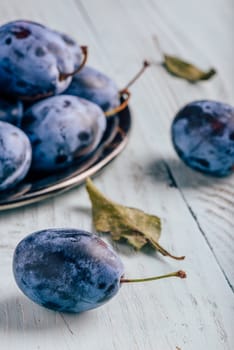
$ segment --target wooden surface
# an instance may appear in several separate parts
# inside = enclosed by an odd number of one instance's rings
[[[74,350],[179,350],[230,350],[234,348],[234,302],[233,293],[234,281],[233,226],[234,204],[234,178],[218,179],[210,178],[194,172],[183,165],[172,148],[169,133],[171,121],[177,110],[189,101],[208,98],[234,103],[233,64],[233,0],[166,1],[154,0],[39,0],[0,0],[0,23],[20,18],[38,21],[70,34],[82,44],[87,44],[90,49],[89,63],[113,77],[121,88],[139,67],[143,59],[159,61],[160,55],[152,39],[156,34],[166,52],[179,55],[205,68],[216,67],[219,74],[210,81],[193,85],[168,75],[159,67],[150,68],[132,90],[131,108],[134,118],[134,124],[128,148],[94,181],[100,189],[118,202],[143,209],[148,212],[161,216],[163,220],[163,233],[160,242],[175,254],[186,254],[186,260],[180,262],[165,258],[158,254],[149,255],[138,253],[124,245],[115,245],[125,265],[127,277],[150,276],[183,268],[188,274],[187,280],[171,279],[148,284],[123,286],[117,296],[101,308],[79,315],[66,315],[46,310],[29,301],[18,289],[13,279],[11,268],[13,250],[20,239],[30,232],[48,227],[77,227],[92,231],[90,202],[83,186],[53,199],[27,207],[0,213],[0,348],[11,350]]]

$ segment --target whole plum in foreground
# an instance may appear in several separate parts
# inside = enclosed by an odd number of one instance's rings
[[[202,101],[197,101],[190,103],[180,110],[173,121],[171,131],[173,144],[179,156],[187,165],[196,170],[212,175],[221,177],[228,175],[233,172],[234,168],[234,107],[224,103],[206,100]]]
[[[0,97],[0,120],[14,125],[20,127],[23,114],[23,106],[22,102],[15,100],[3,98]]]
[[[120,279],[123,274],[123,265],[120,259],[110,246],[96,236],[87,232],[73,229],[50,229],[36,232],[28,236],[19,243],[14,253],[13,268],[15,278],[18,285],[25,295],[38,304],[54,310],[70,312],[82,312],[100,306],[111,298],[117,293],[120,286]]]
[[[6,190],[13,187],[23,179],[26,175],[29,169],[31,162],[31,158],[32,152],[30,143],[26,135],[18,128],[8,123],[0,121],[0,191]]]
[[[49,229],[33,233],[22,240],[17,246],[14,253],[13,262],[13,271],[16,282],[23,293],[33,301],[40,305],[57,311],[78,313],[92,309],[100,306],[115,296],[122,284],[132,282],[143,282],[172,277],[186,278],[186,273],[182,270],[160,276],[138,279],[127,279],[123,278],[124,268],[120,259],[113,249],[97,236],[86,231],[74,229],[56,229]]]
[[[77,96],[88,100],[97,104],[106,112],[115,108],[119,106],[120,102],[119,91],[117,86],[113,80],[104,74],[93,68],[86,65],[81,71],[74,76],[71,83],[65,92],[65,94]]]
[[[59,95],[40,101],[27,110],[22,121],[22,128],[28,136],[31,142],[33,151],[32,170],[43,172],[51,172],[65,168],[74,162],[91,153],[98,145],[104,133],[106,126],[106,118],[102,110],[95,104],[84,99],[73,96],[63,95]]]
[[[82,50],[71,38],[66,35],[57,32],[37,23],[22,20],[18,20],[6,24],[0,27],[0,92],[10,96],[25,100],[33,100],[55,94],[60,93],[66,89],[71,81],[71,74],[78,69],[81,64],[82,58]]]

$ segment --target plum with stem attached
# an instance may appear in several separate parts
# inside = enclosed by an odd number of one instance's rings
[[[13,270],[16,282],[23,293],[36,303],[47,308],[52,309],[57,311],[77,313],[89,310],[100,306],[116,295],[121,285],[125,283],[152,280],[175,276],[183,278],[187,275],[182,271],[178,271],[167,275],[144,279],[137,279],[131,280],[123,278],[124,268],[119,256],[115,253],[113,249],[97,236],[85,231],[73,229],[48,229],[33,233],[22,240],[17,246],[14,253],[13,264]]]
[[[89,66],[85,66],[81,71],[74,75],[71,83],[64,93],[70,95],[78,96],[79,97],[84,98],[98,105],[102,108],[106,115],[112,115],[119,112],[125,108],[128,102],[130,96],[129,87],[142,75],[145,70],[150,64],[148,61],[144,61],[142,67],[138,73],[134,77],[123,89],[119,90],[115,82],[109,77],[105,74]],[[123,102],[121,104],[120,99],[123,98]]]
[[[81,47],[77,44],[68,36],[53,30],[38,23],[24,20],[17,20],[6,24],[0,27],[0,92],[13,97],[24,100],[35,100],[63,92],[68,86],[74,74],[83,67],[87,58],[87,47]]]

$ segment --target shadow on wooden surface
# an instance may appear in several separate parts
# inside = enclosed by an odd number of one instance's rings
[[[56,312],[52,310],[47,309],[35,304],[28,299],[22,295],[22,296],[11,295],[0,301],[0,333],[5,332],[19,333],[23,333],[43,331],[48,332],[53,330],[57,332],[61,327],[61,323],[66,325],[71,334],[72,332],[68,324],[71,323],[75,323],[75,328],[80,327],[78,326],[84,322],[92,326],[92,320],[93,318],[92,311],[78,314],[73,314]]]
[[[165,179],[168,179],[167,184],[171,187],[192,188],[211,187],[217,184],[220,184],[224,182],[226,178],[218,178],[203,174],[188,167],[179,159],[171,158],[166,159],[162,158],[159,158],[154,160],[146,166],[146,172],[154,181],[166,183]],[[177,185],[177,180],[178,176],[180,178],[179,185]]]

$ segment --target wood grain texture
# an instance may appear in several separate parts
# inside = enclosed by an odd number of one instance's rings
[[[154,127],[152,117],[148,117],[149,123],[143,118],[145,128],[143,132],[150,138],[149,124],[163,133],[163,146],[159,147],[154,140],[158,136],[156,130],[152,134],[152,145],[162,154],[151,156],[153,174],[162,161],[174,180],[174,185],[179,188],[202,234],[214,252],[215,256],[229,283],[233,289],[234,277],[234,255],[229,248],[234,246],[233,220],[234,206],[233,177],[225,179],[215,179],[201,175],[185,167],[176,157],[169,139],[171,121],[176,112],[186,103],[195,100],[208,98],[233,103],[233,83],[230,78],[233,67],[232,61],[234,57],[232,44],[223,46],[223,40],[231,39],[232,13],[222,9],[217,4],[217,18],[213,12],[210,23],[202,20],[200,11],[202,7],[199,1],[191,7],[186,1],[174,2],[174,5],[155,1],[138,1],[138,6],[134,8],[134,1],[128,1],[126,5],[124,1],[116,2],[115,16],[119,15],[119,20],[109,25],[114,28],[104,35],[102,28],[106,27],[110,21],[110,16],[95,15],[97,11],[92,1],[86,1],[84,8],[78,0],[79,9],[91,18],[95,17],[96,31],[99,35],[100,40],[105,41],[103,45],[112,57],[117,56],[116,49],[117,36],[121,37],[121,41],[119,51],[132,53],[122,57],[124,70],[135,65],[141,52],[141,59],[146,58],[156,61],[160,59],[160,54],[157,47],[153,43],[152,37],[156,35],[165,51],[188,59],[205,68],[212,66],[216,67],[219,73],[213,80],[194,85],[172,77],[159,68],[152,69],[148,74],[147,79],[143,80],[134,88],[134,99],[142,100],[142,90],[147,94],[147,102],[155,112],[154,121]],[[100,6],[110,13],[113,8],[112,2],[108,4],[104,1]],[[209,9],[213,7],[211,1],[207,1],[203,12],[208,15]],[[141,116],[146,115],[146,103],[142,103]],[[134,51],[138,51],[138,57],[132,59],[131,55]],[[226,23],[220,23],[220,10]],[[190,20],[197,17],[200,22],[199,27],[195,21]],[[189,28],[189,32],[185,33],[186,24]],[[124,34],[127,27],[128,33]],[[211,40],[214,36],[217,40]],[[139,11],[140,16],[135,13]],[[224,38],[222,41],[221,32]]]
[[[231,288],[233,279],[233,177],[220,180],[208,178],[185,167],[177,158],[170,142],[170,125],[173,117],[179,108],[191,100],[209,98],[221,100],[233,103],[233,84],[230,78],[233,72],[233,48],[230,44],[233,18],[231,1],[201,0],[191,3],[184,0],[170,2],[151,0],[108,0],[78,0],[56,1],[2,0],[0,6],[0,23],[19,18],[26,18],[39,21],[72,35],[81,43],[90,45],[90,63],[113,77],[123,87],[145,58],[157,61],[161,58],[151,37],[157,35],[163,48],[169,53],[180,55],[204,67],[215,66],[220,74],[211,81],[193,85],[169,76],[159,67],[150,68],[132,90],[131,108],[134,118],[134,124],[129,144],[125,152],[94,181],[98,187],[110,197],[120,203],[139,208],[163,217],[163,233],[160,242],[175,254],[187,256],[185,262],[177,262],[153,253],[138,253],[125,245],[114,245],[124,262],[127,277],[149,276],[183,268],[188,274],[187,280],[175,279],[148,284],[123,286],[117,296],[103,307],[80,315],[69,315],[51,312],[32,303],[17,289],[11,271],[12,256],[15,245],[28,233],[47,227],[77,227],[92,231],[90,202],[83,186],[56,198],[27,207],[0,213],[0,252],[1,256],[0,273],[0,336],[2,349],[34,350],[39,349],[78,350],[176,350],[176,346],[183,350],[231,350],[234,346],[233,322],[234,300]]]

